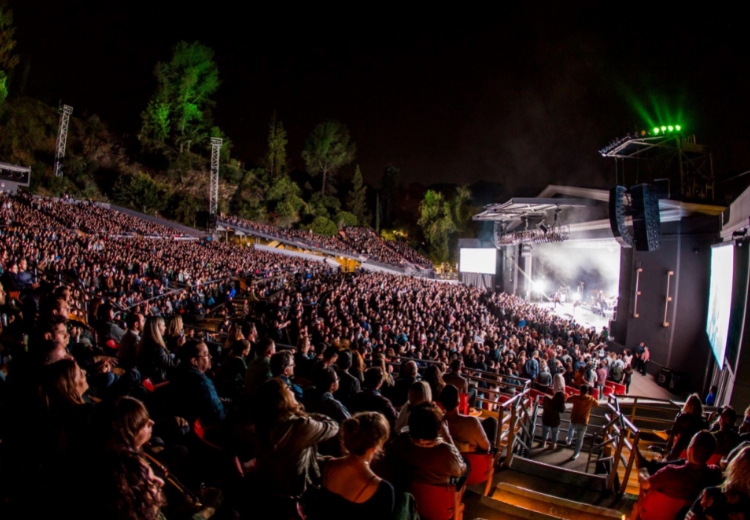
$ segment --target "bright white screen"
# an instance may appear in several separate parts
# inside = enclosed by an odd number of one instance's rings
[[[460,272],[489,274],[496,275],[496,259],[497,249],[493,248],[460,248]]]
[[[729,325],[733,272],[733,257],[734,253],[732,245],[712,248],[710,289],[709,296],[709,306],[707,319],[706,330],[713,352],[720,369],[723,368]]]

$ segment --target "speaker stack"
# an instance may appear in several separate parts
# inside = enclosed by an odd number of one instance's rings
[[[653,251],[658,250],[661,246],[660,215],[658,198],[657,194],[651,186],[647,184],[640,184],[635,186],[631,187],[630,191],[632,200],[633,218],[633,227],[635,243],[635,247],[637,251]]]

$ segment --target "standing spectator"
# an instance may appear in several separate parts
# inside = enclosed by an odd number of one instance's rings
[[[645,346],[644,345],[644,349],[640,359],[640,370],[641,374],[645,376],[647,373],[647,369],[648,363],[650,359],[650,354],[649,347]]]
[[[599,399],[604,399],[604,387],[605,387],[608,374],[607,368],[605,366],[603,362],[599,362],[598,367],[596,371],[596,387],[599,392]]]
[[[560,423],[561,423],[561,415],[565,410],[565,383],[562,374],[555,374],[552,387],[554,392],[553,396],[544,396],[543,401],[543,408],[542,423],[543,423],[541,446],[545,445],[547,441],[548,435],[551,431],[550,448],[554,450],[557,449],[557,441]]]
[[[570,420],[571,421],[567,436],[566,443],[570,446],[572,443],[574,433],[578,436],[571,460],[574,460],[578,458],[583,444],[590,418],[591,409],[599,403],[590,393],[592,388],[587,385],[582,385],[580,389],[580,395],[573,395],[567,398],[567,402],[572,403],[573,407]]]
[[[706,398],[705,402],[706,406],[714,406],[715,404],[718,391],[718,386],[714,385],[712,385],[709,390],[709,392]]]
[[[140,313],[132,313],[128,315],[126,322],[128,329],[121,341],[117,353],[119,361],[118,365],[125,370],[133,369],[137,363],[137,347],[141,340],[140,335],[143,331],[145,323],[145,317]]]

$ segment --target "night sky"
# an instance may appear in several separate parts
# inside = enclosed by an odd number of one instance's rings
[[[378,183],[387,162],[401,167],[404,182],[473,182],[482,179],[533,192],[552,182],[605,187],[614,181],[614,162],[601,158],[596,150],[630,131],[649,127],[649,119],[661,123],[679,122],[702,143],[715,146],[718,179],[750,169],[750,44],[741,10],[720,9],[718,2],[703,4],[700,12],[681,2],[588,2],[526,2],[510,8],[505,3],[439,4],[426,4],[419,12],[364,2],[334,9],[263,8],[261,4],[215,0],[200,4],[163,0],[9,0],[15,14],[19,54],[33,59],[27,93],[54,104],[60,100],[75,107],[76,115],[96,113],[117,132],[136,134],[142,110],[156,87],[152,72],[157,61],[166,61],[175,42],[199,40],[214,49],[222,83],[216,98],[215,120],[235,143],[235,155],[249,165],[263,154],[268,122],[274,109],[289,132],[291,158],[301,167],[300,151],[305,138],[315,124],[330,117],[346,122],[358,147],[358,161],[368,182]]]

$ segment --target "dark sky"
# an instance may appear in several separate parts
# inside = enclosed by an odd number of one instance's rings
[[[605,186],[613,181],[614,164],[596,152],[611,140],[650,123],[677,119],[704,144],[714,145],[719,178],[750,169],[750,46],[742,13],[721,8],[718,2],[703,4],[700,11],[683,2],[522,2],[510,9],[503,3],[423,7],[419,12],[367,3],[301,10],[291,5],[267,10],[257,3],[216,0],[202,4],[163,0],[9,0],[15,12],[19,53],[33,59],[28,93],[55,104],[59,99],[74,106],[77,114],[97,113],[116,131],[134,134],[140,125],[139,115],[156,86],[152,72],[157,61],[166,61],[175,42],[199,40],[214,49],[222,81],[214,118],[234,142],[236,155],[250,164],[264,152],[268,120],[275,109],[290,134],[290,157],[300,165],[299,153],[305,138],[317,122],[334,117],[347,124],[358,147],[358,161],[368,181],[377,183],[387,162],[401,167],[405,182],[472,182],[482,179],[501,182],[512,188],[540,188],[551,182]]]

